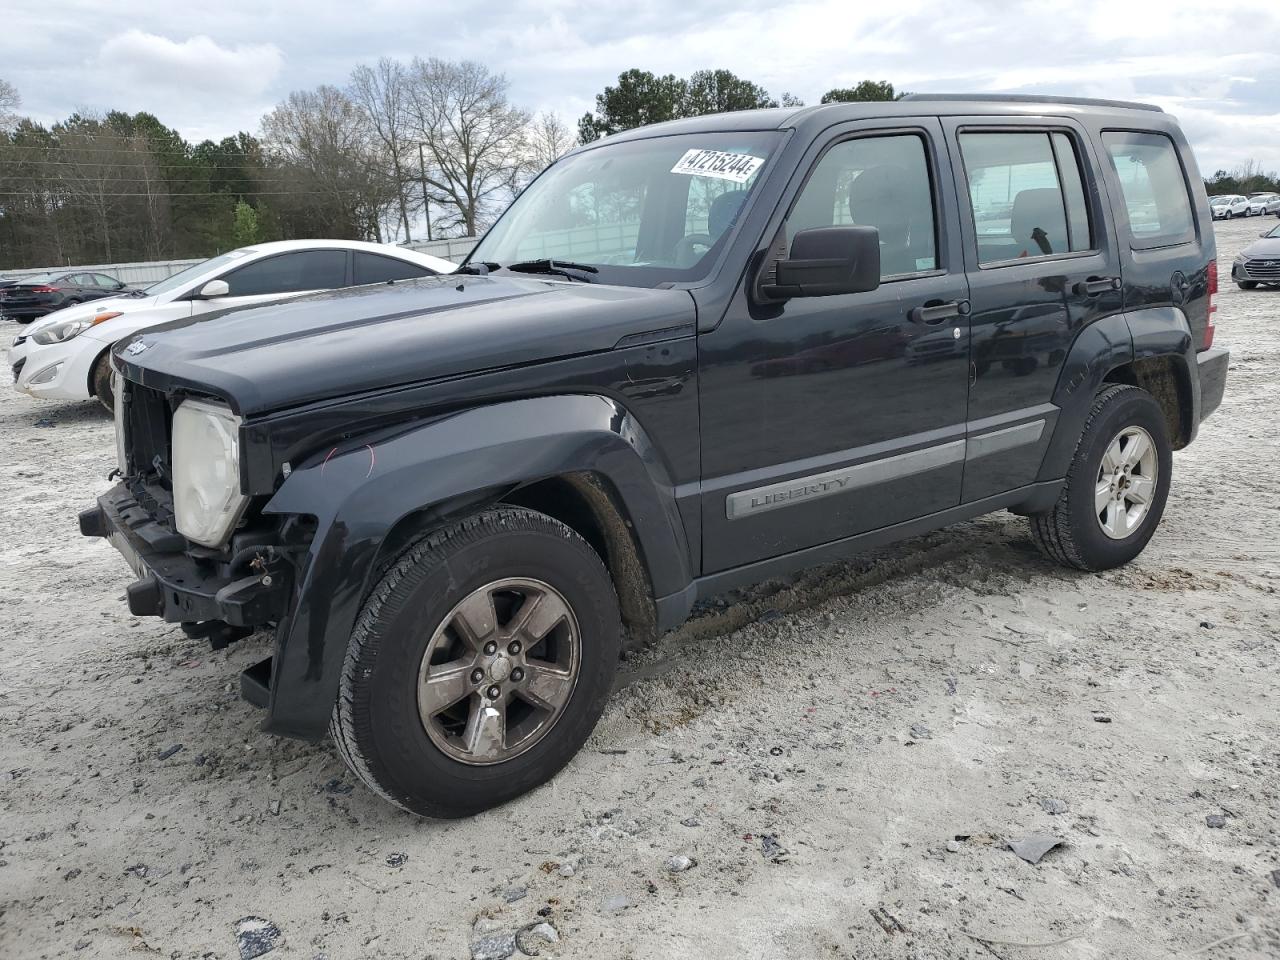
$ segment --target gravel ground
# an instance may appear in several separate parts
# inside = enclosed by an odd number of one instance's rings
[[[717,605],[630,662],[602,723],[584,751],[554,782],[503,808],[462,822],[421,822],[382,803],[348,775],[331,744],[305,745],[260,734],[255,709],[238,699],[237,673],[268,650],[262,635],[215,654],[171,626],[130,617],[120,601],[129,571],[111,548],[77,536],[74,516],[102,488],[113,458],[110,420],[93,405],[43,404],[0,390],[0,426],[9,440],[11,466],[0,477],[3,655],[0,683],[0,956],[17,958],[155,955],[177,958],[294,957],[458,958],[509,955],[516,931],[522,952],[565,957],[1067,958],[1280,957],[1280,326],[1280,291],[1242,292],[1224,282],[1217,335],[1234,350],[1227,399],[1190,449],[1177,455],[1169,508],[1155,541],[1131,567],[1102,575],[1070,574],[1039,559],[1021,519],[1000,513]],[[1261,224],[1252,219],[1219,227],[1222,273]],[[1036,866],[1013,855],[1005,842],[1040,835],[1062,839]]]

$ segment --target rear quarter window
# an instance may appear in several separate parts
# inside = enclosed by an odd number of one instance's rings
[[[1119,184],[1127,216],[1131,246],[1137,250],[1191,242],[1196,238],[1191,200],[1186,178],[1176,146],[1169,136],[1157,133],[1128,131],[1103,131],[1102,138],[1114,173]]]

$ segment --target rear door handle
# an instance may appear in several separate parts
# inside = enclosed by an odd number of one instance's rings
[[[933,303],[912,308],[909,312],[908,316],[911,322],[920,324],[937,325],[950,318],[962,315],[968,312],[968,301],[948,301],[950,302]]]
[[[1120,278],[1109,278],[1091,277],[1086,280],[1077,282],[1073,288],[1076,295],[1096,296],[1108,292],[1119,290],[1121,286]]]

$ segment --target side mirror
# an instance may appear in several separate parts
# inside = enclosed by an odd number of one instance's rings
[[[878,288],[880,281],[880,250],[878,230],[874,227],[853,225],[814,228],[800,231],[794,237],[788,258],[777,262],[775,282],[762,286],[762,293],[772,298],[813,297],[872,291]]]
[[[114,289],[121,290],[126,288],[126,283],[117,280],[115,284]]]
[[[199,297],[205,299],[210,299],[228,296],[230,291],[228,283],[224,280],[220,279],[216,279],[207,282],[198,292]]]

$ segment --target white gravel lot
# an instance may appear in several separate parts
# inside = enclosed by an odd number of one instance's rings
[[[114,457],[110,420],[94,405],[43,404],[0,390],[0,422],[9,461],[0,481],[0,624],[0,743],[0,957],[238,958],[237,923],[259,917],[280,933],[271,958],[459,958],[543,918],[558,932],[542,956],[607,958],[1066,958],[1280,958],[1280,291],[1239,292],[1227,279],[1233,255],[1263,224],[1253,219],[1220,225],[1219,341],[1234,351],[1226,400],[1192,447],[1177,455],[1169,510],[1151,546],[1130,568],[1101,575],[1070,574],[1038,558],[1021,519],[999,513],[719,606],[625,665],[624,681],[586,750],[552,784],[489,814],[453,823],[419,821],[380,802],[347,773],[330,744],[306,745],[261,734],[256,710],[238,698],[237,673],[266,654],[269,638],[257,635],[219,654],[164,623],[130,617],[121,601],[129,570],[108,545],[78,537],[75,514],[103,489]],[[1035,867],[1005,850],[1003,841],[1040,832],[1064,840]],[[666,868],[673,854],[696,861],[682,873]]]

